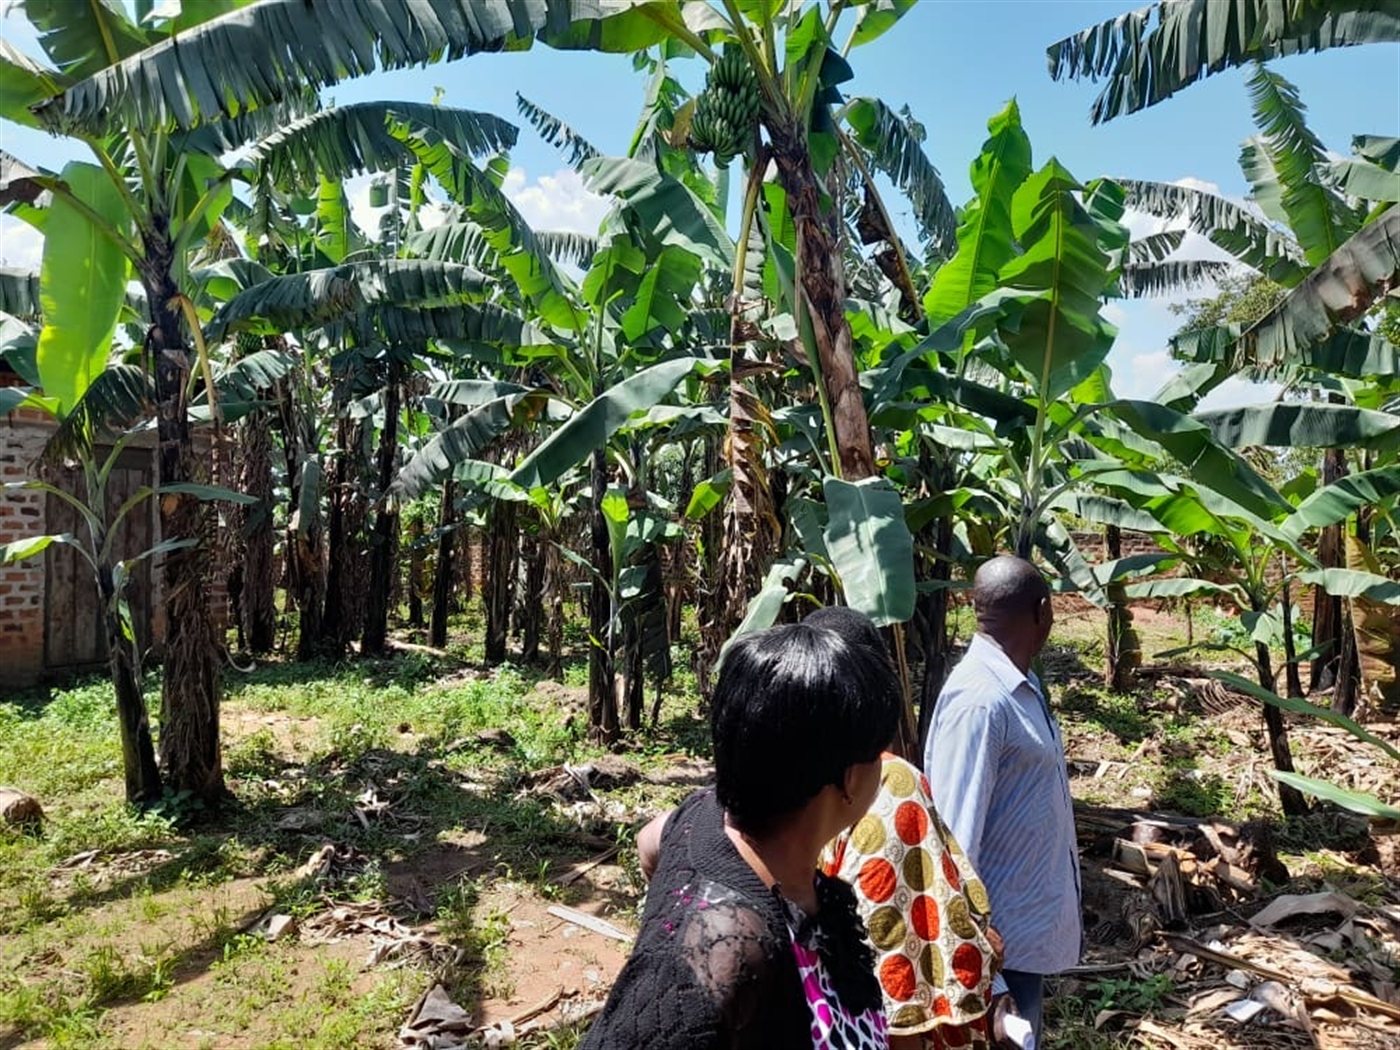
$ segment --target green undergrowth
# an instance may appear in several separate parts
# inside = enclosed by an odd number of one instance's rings
[[[460,954],[450,980],[467,1002],[512,992],[502,886],[569,904],[580,887],[555,885],[557,875],[614,843],[629,843],[646,813],[676,801],[688,788],[634,784],[609,794],[605,806],[578,813],[531,789],[533,772],[602,755],[587,739],[583,662],[566,662],[563,685],[509,665],[491,670],[415,653],[384,660],[263,664],[249,675],[228,672],[222,723],[229,804],[212,813],[172,797],[145,814],[125,806],[110,684],[100,677],[0,701],[0,782],[33,793],[46,810],[42,834],[0,832],[0,1047],[38,1039],[53,1047],[220,1045],[237,1033],[245,1046],[386,1046],[429,977],[427,963],[363,971],[363,943],[353,960],[293,942],[270,944],[249,925],[270,909],[304,922],[334,903],[399,905],[408,877],[418,878],[431,905],[418,921],[434,921]],[[645,770],[660,768],[675,754],[703,754],[709,749],[704,720],[696,717],[692,681],[683,673],[664,693],[657,723],[626,749],[626,759]],[[327,844],[336,850],[330,876],[312,883],[300,871]],[[582,1032],[564,1029],[523,1045],[572,1046]],[[159,680],[145,683],[150,712],[159,710]]]

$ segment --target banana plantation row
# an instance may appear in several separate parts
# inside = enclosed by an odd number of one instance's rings
[[[295,614],[296,655],[384,651],[399,591],[443,646],[468,527],[481,535],[487,662],[505,660],[511,604],[521,605],[523,654],[558,668],[567,600],[587,602],[591,730],[604,742],[643,724],[646,679],[667,674],[682,602],[697,610],[701,688],[733,633],[771,624],[789,603],[845,601],[892,630],[911,702],[902,737],[911,745],[946,670],[949,597],[977,561],[1000,549],[1039,557],[1069,590],[1109,610],[1108,678],[1123,685],[1137,660],[1130,603],[1206,596],[1240,615],[1265,712],[1285,810],[1305,808],[1300,788],[1381,815],[1394,809],[1292,773],[1283,708],[1349,722],[1357,702],[1396,706],[1400,415],[1393,285],[1400,268],[1400,140],[1360,133],[1340,161],[1312,133],[1293,85],[1257,62],[1246,79],[1257,129],[1240,156],[1253,206],[1172,184],[1076,175],[1033,145],[1014,101],[991,117],[966,204],[949,202],[914,115],[854,92],[850,52],[891,29],[911,3],[686,3],[242,2],[83,9],[28,0],[44,58],[4,49],[4,118],[73,137],[93,154],[53,174],[0,155],[0,204],[44,234],[41,273],[3,273],[0,356],[22,384],[0,388],[0,413],[39,408],[57,421],[47,458],[80,462],[85,483],[75,498],[38,479],[26,483],[74,503],[87,530],[6,544],[1,561],[32,558],[54,541],[76,545],[98,581],[132,801],[151,801],[167,788],[215,801],[223,792],[218,737],[221,649],[204,587],[214,561],[232,566],[239,640],[257,654],[276,645],[275,582]],[[627,155],[610,157],[523,96],[518,111],[613,207],[594,235],[532,229],[501,189],[518,126],[500,116],[407,100],[324,107],[316,89],[363,72],[534,44],[629,54],[645,83]],[[1366,4],[1159,4],[1051,47],[1052,75],[1106,79],[1095,120],[1153,105],[1211,70],[1301,50],[1400,39],[1400,21]],[[1185,367],[1150,401],[1117,398],[1105,360],[1117,334],[1103,313],[1111,299],[1187,291],[1228,277],[1238,291],[1199,308],[1172,348]],[[136,565],[113,555],[123,519],[149,497],[158,500],[165,620],[158,764],[125,587]],[[122,447],[155,429],[159,479],[109,515],[103,489]],[[1200,399],[1238,373],[1282,382],[1286,396],[1258,406],[1201,412]],[[377,229],[353,221],[346,180],[372,172]],[[1187,229],[1206,235],[1236,261],[1210,264],[1177,256]],[[1070,536],[1085,527],[1104,530],[1110,558],[1091,565]],[[1296,649],[1296,601],[1314,591],[1310,651]],[[1177,221],[1172,231],[1132,238],[1128,210]],[[1156,552],[1112,557],[1124,530],[1151,534]],[[1339,714],[1301,702],[1304,663],[1312,690],[1333,689]],[[694,97],[676,74],[698,60],[711,71]]]

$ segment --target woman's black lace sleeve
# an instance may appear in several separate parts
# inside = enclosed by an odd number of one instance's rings
[[[584,1045],[609,1050],[699,1050],[758,1047],[757,1029],[767,993],[771,1001],[780,946],[762,917],[729,890],[701,878],[671,891],[671,899],[649,925],[615,985],[606,1007]]]

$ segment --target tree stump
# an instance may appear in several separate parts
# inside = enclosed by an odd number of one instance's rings
[[[7,826],[25,828],[42,824],[44,817],[41,805],[37,799],[16,789],[0,787],[0,822]]]

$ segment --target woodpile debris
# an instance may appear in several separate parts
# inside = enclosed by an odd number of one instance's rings
[[[1101,1010],[1095,1026],[1132,1029],[1136,1043],[1149,1047],[1310,1047],[1319,1050],[1367,1050],[1400,1046],[1400,888],[1384,881],[1372,899],[1362,900],[1331,886],[1309,893],[1278,893],[1290,882],[1266,826],[1078,805],[1076,815],[1087,866],[1102,866],[1102,875],[1123,886],[1123,906],[1116,940],[1129,942],[1129,971],[1142,982],[1164,974],[1172,991],[1142,1017],[1118,1008]],[[1113,922],[1104,922],[1094,933],[1102,941]],[[1092,964],[1078,969],[1085,975],[1098,969]]]

